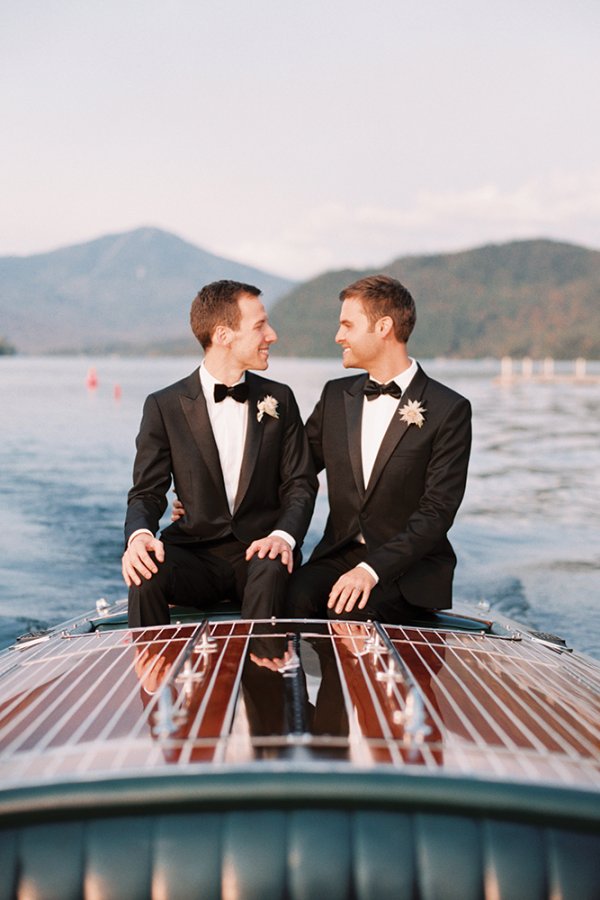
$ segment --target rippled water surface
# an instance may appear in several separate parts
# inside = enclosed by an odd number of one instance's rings
[[[145,394],[188,374],[198,363],[192,359],[0,358],[0,500],[3,526],[0,554],[0,646],[36,623],[52,623],[81,612],[101,596],[113,601],[124,594],[119,565],[126,492],[129,488],[136,435]],[[527,383],[500,386],[495,379],[500,367],[493,361],[430,361],[422,363],[428,374],[445,382],[472,400],[474,415],[474,444],[467,493],[451,535],[459,560],[455,586],[456,597],[477,602],[482,600],[538,628],[560,634],[578,649],[600,656],[600,383]],[[310,413],[324,380],[345,374],[339,361],[272,360],[269,374],[292,385],[304,416]],[[306,547],[310,551],[323,527],[327,502],[323,494],[319,499]],[[95,391],[85,387],[88,366],[96,365],[99,382]],[[588,364],[589,373],[600,377],[600,364]],[[121,399],[115,399],[115,385],[121,389]]]

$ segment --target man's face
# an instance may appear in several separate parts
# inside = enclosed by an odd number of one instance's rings
[[[264,370],[268,368],[270,345],[277,340],[277,336],[273,328],[269,325],[267,315],[263,305],[259,298],[250,294],[242,293],[237,300],[241,315],[238,328],[231,333],[230,349],[242,369]]]
[[[345,368],[361,368],[369,371],[372,363],[376,360],[381,350],[381,344],[371,326],[363,307],[362,302],[358,297],[349,297],[343,301],[340,314],[340,324],[335,340],[343,349],[342,361]]]

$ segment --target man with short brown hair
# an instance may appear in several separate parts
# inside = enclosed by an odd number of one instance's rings
[[[244,618],[268,618],[281,612],[287,583],[312,515],[317,485],[308,445],[295,399],[290,387],[249,372],[268,368],[270,346],[278,339],[269,322],[257,288],[236,281],[219,281],[203,287],[191,305],[191,326],[206,353],[202,365],[186,378],[149,396],[144,407],[125,525],[127,547],[122,560],[123,576],[129,588],[129,626],[168,624],[170,604],[210,608],[226,597],[240,602]],[[173,481],[186,513],[155,537],[167,504],[166,495]]]
[[[293,616],[378,620],[396,624],[411,618],[418,607],[433,609],[448,608],[452,603],[452,582],[456,559],[447,535],[464,494],[471,439],[471,411],[469,402],[451,389],[429,378],[407,351],[407,343],[416,321],[414,298],[398,280],[380,274],[357,281],[339,294],[342,304],[336,342],[342,347],[344,367],[366,369],[366,373],[328,382],[306,428],[316,469],[326,469],[330,512],[323,537],[308,562],[295,573],[290,583],[289,610]]]

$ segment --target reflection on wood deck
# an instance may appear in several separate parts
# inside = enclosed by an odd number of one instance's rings
[[[48,641],[3,656],[0,665],[0,781],[4,787],[57,779],[160,772],[192,772],[201,764],[255,765],[266,760],[285,760],[288,767],[322,765],[323,761],[364,768],[378,766],[425,774],[471,774],[482,778],[600,788],[600,681],[597,668],[580,658],[526,640],[412,627],[330,623],[220,621],[131,630],[55,635]]]

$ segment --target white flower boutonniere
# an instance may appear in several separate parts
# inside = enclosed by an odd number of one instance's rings
[[[274,418],[278,419],[279,415],[277,411],[278,406],[278,402],[272,395],[266,395],[262,400],[258,401],[257,406],[258,411],[257,414],[257,418],[258,422],[261,422],[264,415],[266,414]]]
[[[400,418],[408,425],[415,424],[418,428],[422,427],[425,421],[424,413],[426,413],[426,409],[421,406],[420,402],[413,400],[409,400],[399,411]]]

